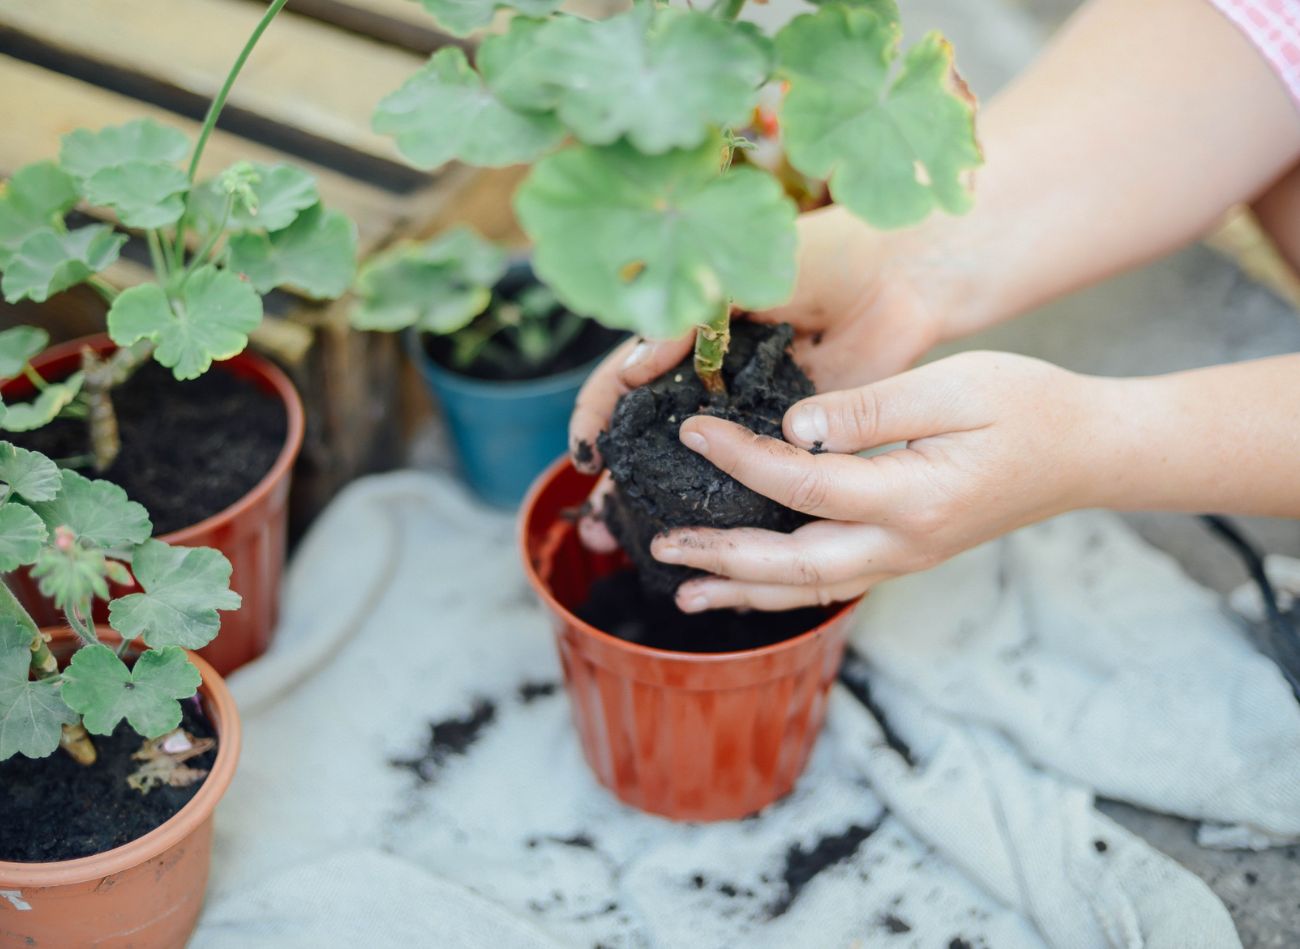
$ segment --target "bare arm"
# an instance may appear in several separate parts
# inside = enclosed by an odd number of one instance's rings
[[[1300,113],[1257,49],[1205,0],[1093,0],[1070,21],[1036,63],[990,103],[980,122],[988,162],[977,181],[976,208],[964,219],[936,219],[908,235],[900,250],[900,262],[935,281],[934,309],[944,315],[944,337],[960,337],[1080,287],[1169,252],[1205,233],[1228,207],[1260,196],[1300,158]]]

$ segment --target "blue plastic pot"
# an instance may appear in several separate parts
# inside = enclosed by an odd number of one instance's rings
[[[407,336],[410,353],[443,411],[463,476],[474,492],[489,504],[504,508],[517,508],[535,477],[567,450],[568,422],[580,387],[601,359],[552,377],[516,382],[486,381],[459,374],[435,363],[425,351],[416,333]]]

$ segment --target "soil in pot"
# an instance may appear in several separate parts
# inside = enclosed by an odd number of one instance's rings
[[[151,360],[113,394],[122,446],[118,459],[106,472],[95,474],[91,465],[75,466],[81,473],[114,481],[151,513],[155,536],[184,529],[226,509],[249,493],[274,465],[287,437],[288,420],[281,402],[248,380],[217,368],[196,380],[178,382],[169,371]],[[60,419],[37,431],[9,435],[13,442],[60,460],[88,453],[86,426],[81,420]]]
[[[624,569],[597,579],[591,586],[588,600],[575,611],[580,619],[622,640],[648,647],[686,653],[723,653],[762,648],[803,634],[826,620],[832,611],[824,608],[806,608],[780,612],[718,610],[697,614],[687,614],[680,611],[671,595],[646,591],[633,569]]]
[[[42,760],[17,756],[0,764],[0,861],[47,862],[77,859],[110,850],[146,835],[174,816],[201,788],[204,778],[187,787],[160,786],[143,794],[127,785],[127,777],[141,766],[131,756],[141,748],[143,740],[123,721],[110,737],[92,736],[99,758],[93,766],[83,767],[61,750]],[[195,700],[184,700],[181,727],[197,738],[215,738],[215,731]],[[206,771],[213,766],[218,750],[214,749],[188,760],[186,766]]]
[[[660,563],[650,555],[650,543],[655,535],[677,527],[756,527],[788,533],[811,519],[748,489],[678,441],[680,424],[691,415],[706,414],[736,422],[760,434],[782,439],[782,419],[789,406],[815,392],[811,382],[788,353],[794,330],[787,324],[774,326],[741,320],[733,322],[731,346],[724,363],[725,397],[710,396],[695,375],[690,355],[658,380],[623,395],[598,446],[618,489],[605,507],[607,524],[632,561],[648,593],[670,596],[683,581],[701,572]]]
[[[526,260],[514,263],[494,288],[489,309],[465,329],[449,335],[421,334],[421,347],[434,362],[448,371],[485,381],[515,382],[552,377],[589,364],[612,349],[625,335],[590,320],[577,317],[561,305],[548,288],[540,284]],[[530,344],[546,355],[525,356]],[[462,350],[457,349],[473,339],[475,347]]]

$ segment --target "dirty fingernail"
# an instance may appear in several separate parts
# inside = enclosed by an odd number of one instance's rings
[[[622,368],[625,371],[630,370],[645,360],[649,355],[652,348],[650,344],[644,341],[638,343],[632,350],[624,361]]]
[[[704,455],[708,449],[708,443],[702,434],[695,431],[682,431],[680,434],[680,439],[682,443],[691,450]]]
[[[655,558],[661,562],[672,564],[679,563],[682,558],[682,552],[679,547],[668,545],[660,545],[655,547],[654,554]]]
[[[794,411],[791,421],[791,429],[794,435],[800,440],[807,443],[812,443],[826,440],[829,434],[829,422],[827,414],[821,406],[813,404],[800,407]]]
[[[681,608],[683,612],[691,613],[703,611],[708,608],[708,600],[706,596],[698,594],[687,598],[682,604]]]

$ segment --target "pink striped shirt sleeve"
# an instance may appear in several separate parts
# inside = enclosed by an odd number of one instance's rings
[[[1300,0],[1208,0],[1241,29],[1273,67],[1287,87],[1294,101],[1300,107]]]

